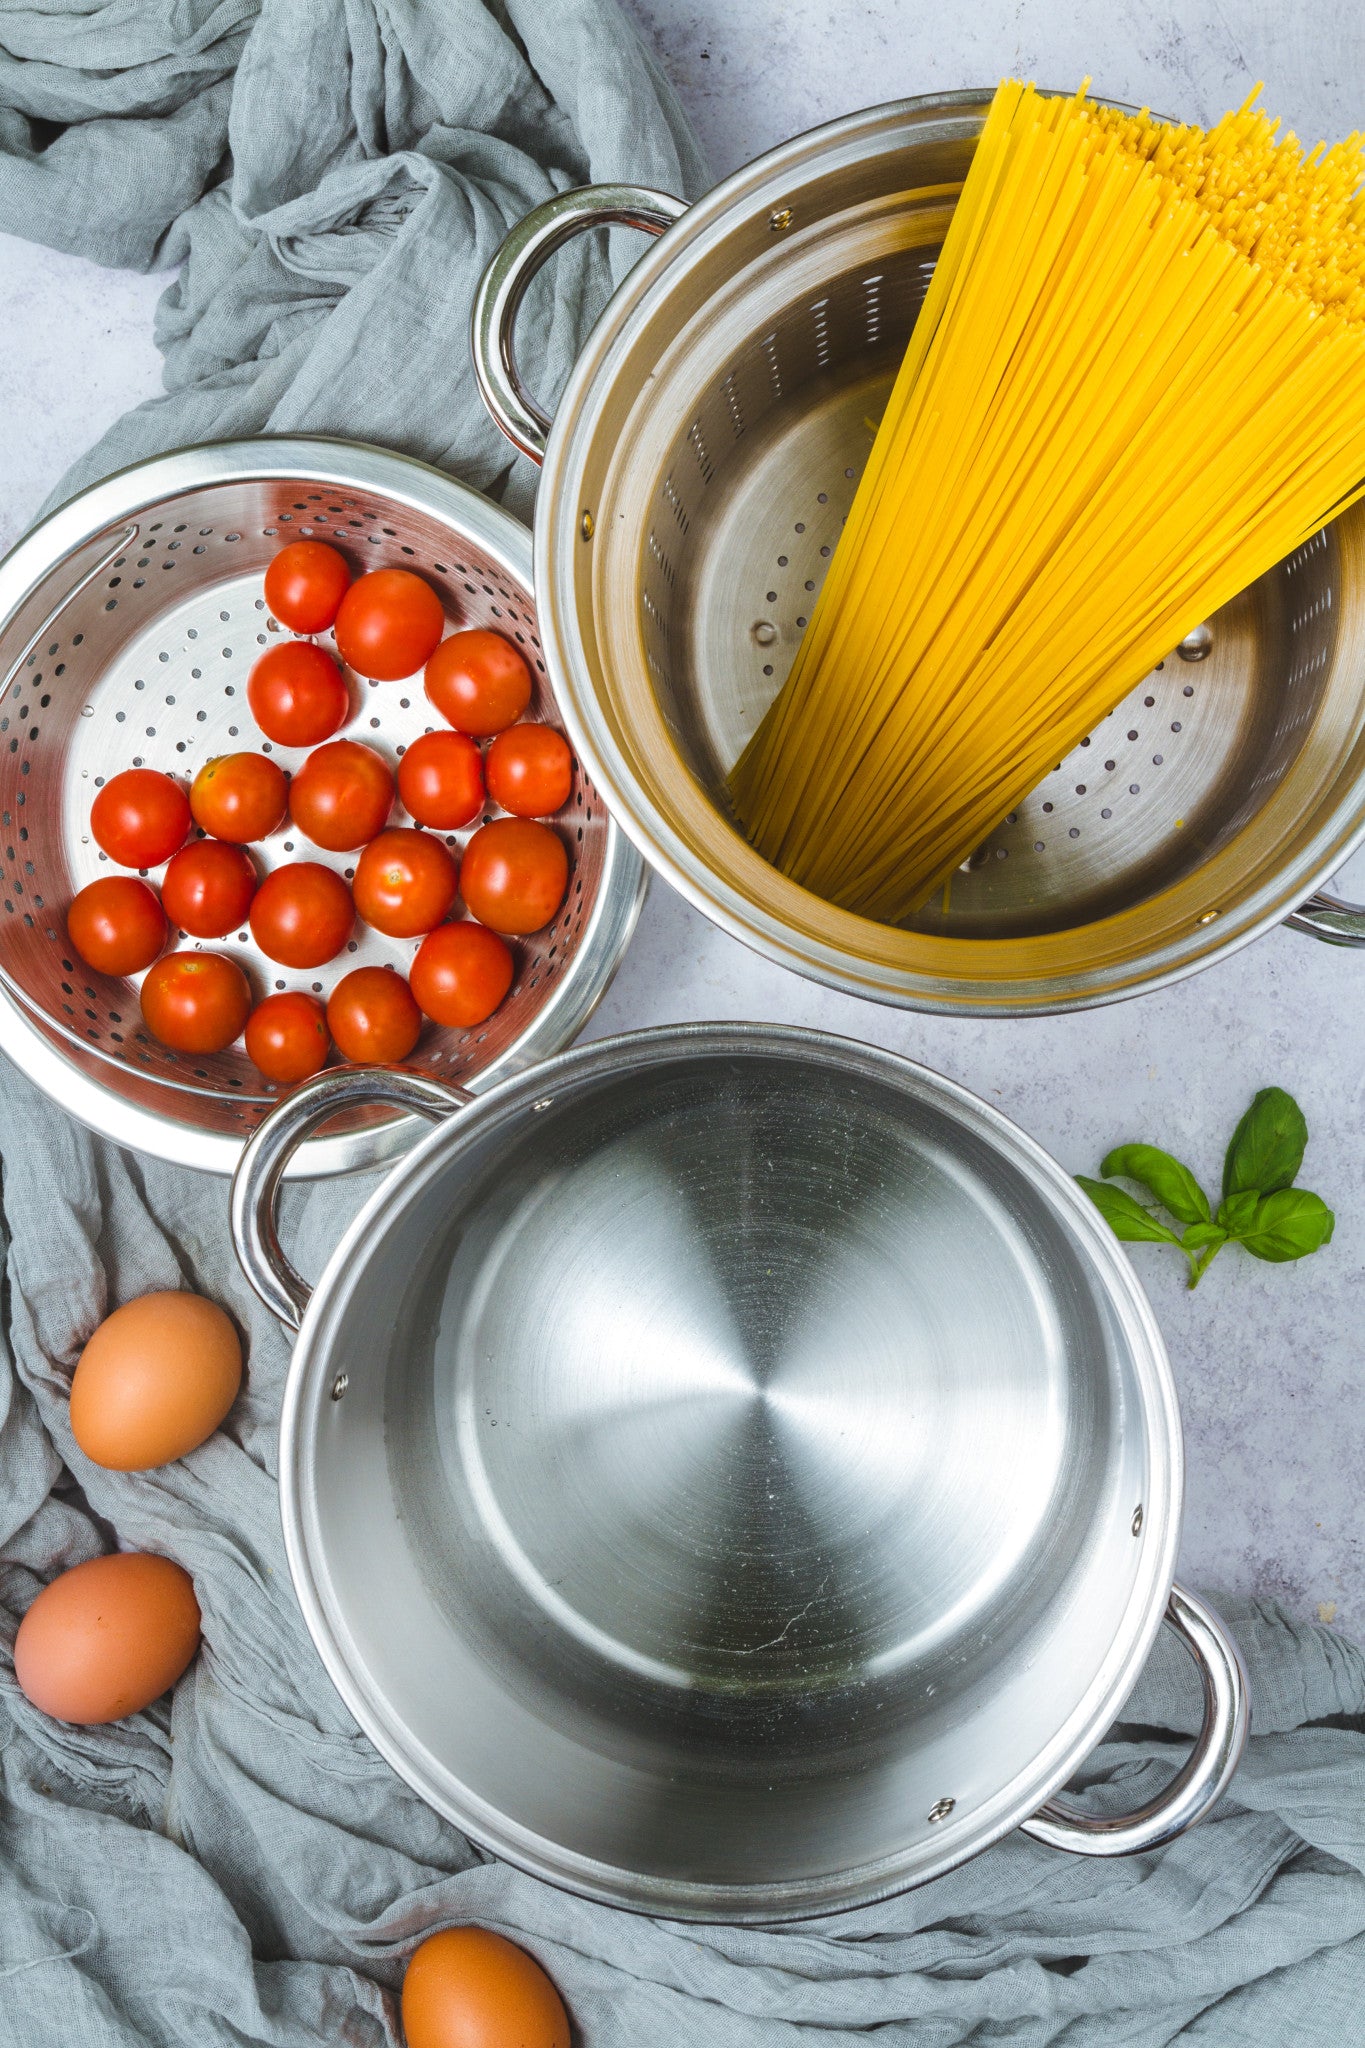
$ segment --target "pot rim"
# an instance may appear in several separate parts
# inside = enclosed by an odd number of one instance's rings
[[[559,1054],[531,1072],[507,1078],[435,1128],[390,1171],[347,1228],[319,1278],[300,1329],[286,1382],[279,1437],[280,1504],[287,1559],[304,1621],[336,1689],[366,1735],[403,1780],[439,1813],[514,1866],[574,1893],[642,1913],[747,1924],[807,1918],[865,1905],[941,1875],[979,1853],[1034,1814],[1066,1783],[1117,1715],[1137,1679],[1163,1617],[1175,1570],[1183,1497],[1183,1438],[1173,1375],[1157,1323],[1128,1258],[1093,1205],[1047,1151],[999,1110],[964,1087],[897,1053],[801,1026],[721,1022],[656,1026],[604,1038]],[[1142,1395],[1150,1461],[1137,1574],[1121,1623],[1087,1694],[1029,1769],[979,1807],[958,1812],[929,1837],[872,1864],[766,1886],[689,1883],[642,1876],[566,1850],[514,1822],[465,1787],[403,1727],[364,1665],[329,1595],[326,1564],[317,1535],[312,1433],[328,1399],[332,1345],[391,1221],[476,1139],[516,1119],[563,1087],[701,1051],[712,1057],[756,1051],[833,1064],[894,1083],[943,1108],[1027,1174],[1071,1228],[1119,1322]]]
[[[700,859],[645,789],[598,705],[595,683],[574,623],[580,509],[587,501],[582,479],[600,411],[633,338],[665,292],[669,269],[687,253],[701,254],[731,228],[741,211],[763,214],[783,205],[787,180],[809,174],[813,159],[839,160],[895,148],[908,118],[984,110],[991,90],[969,88],[890,101],[812,128],[754,159],[712,188],[649,246],[609,299],[570,371],[548,436],[534,523],[535,588],[544,649],[566,726],[622,829],[649,863],[710,921],[769,959],[832,989],[931,1014],[994,1017],[1068,1013],[1160,990],[1250,943],[1303,907],[1365,841],[1365,778],[1357,778],[1290,860],[1244,895],[1237,893],[1242,864],[1235,843],[1215,856],[1206,886],[1213,905],[1136,962],[1089,970],[970,972],[949,981],[949,963],[976,954],[1000,964],[1010,940],[926,937],[924,951],[944,968],[875,965],[836,945],[800,934]],[[1087,928],[1100,935],[1117,919],[1102,919]]]

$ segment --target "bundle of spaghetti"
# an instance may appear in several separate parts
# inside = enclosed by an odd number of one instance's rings
[[[788,678],[731,774],[731,795],[749,839],[773,865],[832,903],[895,924],[921,907],[992,830],[1184,635],[1365,491],[1365,137],[1306,152],[1250,99],[1208,131],[1162,123],[1009,81],[998,88],[840,541]]]

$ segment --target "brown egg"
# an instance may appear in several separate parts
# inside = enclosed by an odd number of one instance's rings
[[[200,1613],[190,1576],[171,1560],[145,1553],[119,1553],[90,1560],[59,1575],[37,1596],[20,1623],[13,1654],[18,1685],[33,1704],[53,1718],[84,1725],[113,1721],[141,1710],[169,1689],[189,1665],[199,1642]]]
[[[113,1312],[94,1332],[80,1357],[70,1391],[70,1422],[78,1446],[95,1463],[115,1470],[145,1470],[181,1457],[206,1440],[225,1418],[241,1385],[241,1348],[233,1323],[218,1304],[185,1291],[147,1293]]]
[[[563,2003],[550,1979],[535,1960],[501,1934],[466,1925],[442,1931],[424,1939],[409,1961],[402,1988],[402,2021],[408,2048],[570,2048],[569,2024]]]

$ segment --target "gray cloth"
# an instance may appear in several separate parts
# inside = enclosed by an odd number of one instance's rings
[[[1072,1860],[1015,1837],[939,1884],[851,1916],[780,1931],[683,1928],[587,1905],[487,1859],[410,1795],[350,1723],[312,1651],[289,1587],[275,1500],[275,1432],[288,1345],[240,1280],[227,1247],[225,1187],[99,1145],[8,1071],[0,1079],[0,1143],[8,1277],[0,1398],[0,2035],[2,2048],[210,2048],[395,2043],[402,1964],[424,1931],[468,1920],[503,1929],[542,1959],[567,1998],[583,2048],[832,2048],[856,2042],[1150,2048],[1178,2039],[1237,2048],[1347,2048],[1365,2010],[1365,1654],[1266,1605],[1229,1610],[1251,1662],[1257,1735],[1218,1817],[1162,1855],[1113,1864]],[[471,387],[464,331],[472,283],[507,223],[558,185],[611,176],[694,193],[702,171],[671,96],[607,0],[265,0],[56,0],[0,0],[0,226],[115,264],[183,264],[160,310],[168,394],[120,423],[60,489],[177,442],[265,430],[335,431],[390,442],[528,502]],[[35,1591],[58,1570],[115,1545],[163,1550],[192,1570],[204,1617],[204,1648],[170,1701],[113,1728],[82,1731],[48,1722],[17,1693],[8,1646]],[[101,1472],[75,1450],[66,1418],[70,1370],[106,1307],[179,1283],[228,1305],[249,1341],[248,1384],[224,1431],[184,1461],[148,1475]],[[1129,1711],[1143,1732],[1106,1745],[1086,1773],[1096,1805],[1118,1810],[1145,1799],[1188,1743],[1199,1701],[1177,1650],[1162,1645]],[[553,391],[629,242],[611,256],[586,242],[563,254],[531,307],[523,358]],[[300,1263],[315,1271],[365,1189],[353,1182],[290,1197]]]

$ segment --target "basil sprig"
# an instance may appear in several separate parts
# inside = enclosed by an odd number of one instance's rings
[[[1121,1240],[1166,1242],[1181,1248],[1190,1263],[1189,1287],[1195,1287],[1218,1252],[1229,1242],[1238,1242],[1256,1258],[1276,1264],[1313,1254],[1332,1239],[1334,1212],[1317,1195],[1293,1185],[1307,1145],[1307,1124],[1296,1101],[1281,1088],[1259,1090],[1234,1131],[1224,1162],[1221,1199],[1216,1210],[1189,1168],[1165,1151],[1144,1143],[1115,1147],[1100,1164],[1104,1179],[1076,1177]],[[1111,1184],[1116,1177],[1137,1183],[1184,1231],[1176,1231],[1133,1195]]]

